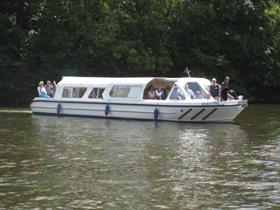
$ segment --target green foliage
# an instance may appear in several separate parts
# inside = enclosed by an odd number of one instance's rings
[[[15,0],[2,0],[0,4],[0,64],[1,80],[0,105],[16,104],[27,98],[27,104],[36,93],[36,85],[39,80],[59,80],[63,75],[104,76],[185,76],[183,71],[187,65],[192,71],[193,76],[217,77],[220,82],[226,74],[233,78],[232,86],[253,100],[280,101],[280,97],[274,95],[268,96],[267,92],[274,90],[280,90],[279,76],[280,64],[280,3],[275,0],[233,0],[223,1],[211,0],[207,1],[197,0],[182,1],[178,0],[166,0],[152,1],[140,0],[136,1],[86,0],[27,0],[23,1]]]
[[[268,58],[271,64],[267,69],[267,74],[263,76],[267,77],[266,78],[266,81],[270,81],[271,82],[266,85],[274,87],[275,88],[279,88],[280,84],[279,85],[280,71],[280,19],[280,3],[276,1],[272,1],[270,7],[266,8],[265,13],[266,17],[268,18],[268,22],[270,27],[270,31],[272,38],[272,40],[270,44],[267,48],[265,52],[265,54]]]

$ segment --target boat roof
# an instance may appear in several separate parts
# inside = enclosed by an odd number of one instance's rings
[[[178,81],[176,83],[176,84],[184,86],[186,82],[197,82],[204,85],[210,85],[211,82],[208,79],[199,77],[185,77],[178,79]]]
[[[69,85],[99,85],[106,86],[110,84],[115,84],[136,85],[145,85],[154,80],[168,81],[172,81],[179,85],[183,85],[187,82],[198,82],[202,84],[207,84],[211,82],[208,79],[195,77],[170,78],[160,77],[85,77],[67,76],[63,76],[61,81],[57,84],[62,86]]]
[[[155,77],[81,77],[67,76],[63,76],[61,81],[57,84],[60,85],[100,85],[119,84],[125,84],[129,85],[142,84],[147,84],[151,81],[155,79],[159,79],[168,81],[172,80],[176,80],[171,78]]]

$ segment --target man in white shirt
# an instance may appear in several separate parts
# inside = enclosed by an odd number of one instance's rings
[[[185,89],[185,90],[188,95],[191,99],[195,98],[195,94],[194,93],[189,87],[187,83],[186,82]]]

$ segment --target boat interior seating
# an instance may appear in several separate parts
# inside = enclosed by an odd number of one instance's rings
[[[166,79],[156,78],[152,80],[146,85],[146,86],[144,90],[143,99],[151,99],[148,96],[149,87],[152,86],[154,90],[155,91],[161,89],[165,94],[165,96],[169,96],[168,95],[171,89],[174,84],[175,81],[168,80]],[[167,97],[163,98],[166,99],[166,98]]]

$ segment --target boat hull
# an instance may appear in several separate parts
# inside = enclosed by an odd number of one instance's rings
[[[191,104],[185,103],[173,104],[159,101],[138,103],[132,102],[120,102],[122,103],[106,101],[108,102],[92,102],[70,101],[59,101],[51,99],[34,99],[31,105],[32,114],[68,116],[90,117],[99,118],[133,119],[142,120],[172,121],[181,122],[232,122],[243,109],[247,107],[247,100],[243,100],[228,102],[203,103]]]

